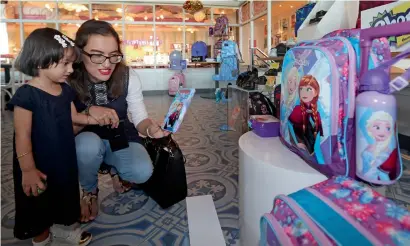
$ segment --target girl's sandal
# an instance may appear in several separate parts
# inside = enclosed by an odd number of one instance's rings
[[[111,174],[113,185],[114,190],[119,193],[122,194],[128,192],[132,187],[132,183],[128,182],[129,181],[122,180],[118,174]]]
[[[88,206],[88,210],[89,214],[88,217],[88,221],[86,218],[86,221],[81,221],[83,222],[87,222],[92,221],[97,217],[98,213],[98,187],[96,193],[88,192],[87,192],[83,190],[82,199],[82,203],[84,203]],[[84,217],[84,215],[81,216]]]

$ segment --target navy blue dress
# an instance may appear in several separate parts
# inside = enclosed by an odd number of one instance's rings
[[[13,143],[13,171],[15,195],[15,204],[16,208],[14,234],[16,238],[25,239],[38,235],[54,224],[71,225],[80,219],[80,197],[75,142],[71,114],[71,103],[76,95],[68,84],[62,84],[62,93],[57,96],[51,95],[40,89],[29,85],[24,85],[19,88],[7,106],[11,111],[16,106],[32,111],[32,133],[31,138],[34,161],[37,169],[47,175],[47,190],[37,197],[27,197],[23,191],[22,184],[22,173],[16,155],[14,138]]]

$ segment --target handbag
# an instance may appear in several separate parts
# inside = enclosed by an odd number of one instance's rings
[[[183,200],[187,197],[187,184],[185,166],[186,159],[178,145],[171,135],[162,138],[156,139],[148,137],[144,139],[144,144],[152,161],[154,168],[153,173],[149,180],[141,185],[140,186],[145,193],[158,203],[161,208],[165,209]]]

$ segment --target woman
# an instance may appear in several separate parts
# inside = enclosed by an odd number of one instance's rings
[[[152,174],[153,168],[150,158],[142,143],[139,133],[150,137],[159,138],[164,136],[165,132],[161,130],[160,126],[149,119],[143,100],[141,85],[140,81],[129,82],[130,69],[124,64],[120,44],[119,36],[110,24],[104,21],[90,20],[82,24],[77,33],[75,42],[82,52],[82,61],[69,78],[69,83],[77,93],[78,99],[76,105],[77,109],[99,121],[101,126],[74,126],[77,132],[81,132],[76,137],[76,145],[79,170],[79,178],[83,191],[83,198],[81,204],[83,223],[96,218],[98,211],[98,171],[103,162],[115,168],[122,180],[138,184],[146,182]],[[110,122],[114,123],[114,128],[108,128],[102,125]],[[116,171],[111,175],[116,176]]]

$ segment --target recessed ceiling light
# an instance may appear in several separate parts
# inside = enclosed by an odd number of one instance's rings
[[[147,20],[149,18],[146,16],[145,15],[144,20]]]
[[[263,21],[264,21],[264,19],[260,19]]]
[[[282,7],[282,5],[279,5],[279,7]]]
[[[290,7],[291,8],[293,8],[292,4]]]

